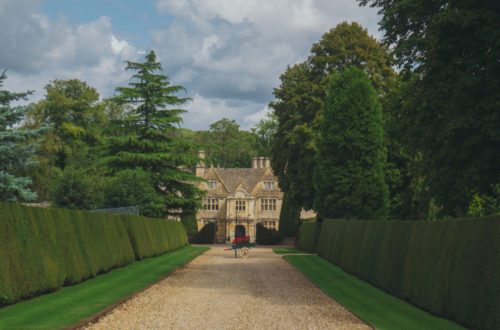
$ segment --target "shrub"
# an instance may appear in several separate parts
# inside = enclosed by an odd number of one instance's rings
[[[301,226],[298,244],[298,249],[302,251],[308,252],[315,253],[317,249],[317,243],[319,239],[319,235],[321,231],[321,222],[308,222],[304,221]]]
[[[256,242],[257,244],[266,245],[275,245],[280,243],[283,239],[283,235],[276,230],[274,229],[269,229],[260,223],[259,222],[256,226]]]
[[[216,224],[212,222],[211,222],[207,224],[194,236],[193,241],[193,243],[202,244],[212,244],[215,242],[216,228]]]

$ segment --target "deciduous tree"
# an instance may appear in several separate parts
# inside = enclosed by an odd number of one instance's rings
[[[496,1],[482,0],[460,1],[448,0],[430,1],[386,0],[360,0],[361,4],[369,4],[380,9],[381,18],[380,25],[384,33],[384,43],[392,47],[398,64],[403,68],[402,72],[407,75],[412,93],[406,103],[417,105],[412,110],[401,114],[403,131],[407,131],[405,141],[409,141],[409,146],[416,146],[422,152],[422,162],[429,193],[443,209],[443,214],[463,216],[472,197],[476,194],[492,194],[493,184],[498,182],[500,170],[500,114],[498,110],[500,106],[500,32],[498,24],[500,20],[500,4]]]

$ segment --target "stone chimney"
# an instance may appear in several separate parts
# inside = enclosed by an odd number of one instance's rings
[[[258,168],[258,159],[257,157],[253,157],[252,160],[252,168]]]
[[[201,160],[200,161],[196,167],[196,173],[195,173],[197,177],[202,177],[204,176],[205,168],[205,162]],[[205,151],[201,150],[200,149],[198,156],[201,159],[205,159]]]
[[[258,160],[258,168],[264,168],[264,157],[259,157]]]
[[[265,157],[264,160],[264,168],[269,168],[270,166],[270,159],[267,157]]]

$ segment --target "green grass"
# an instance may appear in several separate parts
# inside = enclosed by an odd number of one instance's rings
[[[449,320],[434,316],[378,289],[366,282],[360,280],[318,256],[292,255],[284,257],[311,281],[318,286],[327,294],[369,324],[378,329],[403,329],[407,330],[414,329],[464,329]]]
[[[273,251],[278,254],[301,254],[308,253],[303,251],[302,251],[298,249],[292,248],[274,248]]]
[[[109,306],[145,287],[157,281],[164,276],[210,248],[207,247],[187,247],[163,255],[138,261],[126,266],[88,280],[77,285],[65,287],[56,292],[44,295],[0,309],[0,329],[7,328],[58,328],[73,325],[100,312]]]

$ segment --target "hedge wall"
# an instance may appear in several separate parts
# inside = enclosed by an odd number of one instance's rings
[[[366,221],[326,220],[322,226],[317,250],[319,255],[347,271],[395,296],[402,298],[434,314],[446,317],[473,329],[497,329],[500,324],[500,217],[488,217],[477,219],[461,219],[435,222],[427,221]],[[306,232],[311,229],[306,225]]]
[[[300,233],[298,243],[298,249],[302,251],[308,252],[315,253],[317,249],[317,244],[319,237],[321,227],[321,223],[317,222],[303,222],[300,229]]]
[[[137,260],[157,255],[186,246],[188,243],[186,232],[182,223],[180,222],[161,219],[146,218],[141,216],[129,215],[122,215],[120,216],[127,231],[135,256]]]
[[[0,202],[0,306],[16,302],[22,299],[57,290],[63,285],[74,284],[116,267],[128,264],[137,259],[162,253],[187,245],[187,239],[181,223],[135,216],[124,216],[59,209],[48,209],[27,207],[13,203]]]

